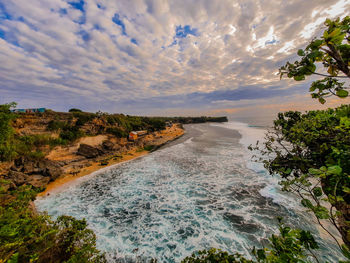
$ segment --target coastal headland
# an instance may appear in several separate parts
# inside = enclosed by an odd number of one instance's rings
[[[147,117],[131,116],[122,114],[90,113],[74,109],[74,111],[65,113],[48,110],[41,112],[12,113],[14,117],[10,127],[14,132],[12,159],[0,163],[0,178],[8,182],[4,186],[8,191],[23,185],[29,185],[41,191],[40,196],[45,195],[54,189],[81,177],[105,167],[137,158],[157,149],[163,145],[180,137],[185,133],[182,124],[212,122],[222,122],[227,121],[227,117]]]

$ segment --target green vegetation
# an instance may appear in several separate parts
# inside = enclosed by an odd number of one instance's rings
[[[71,112],[82,112],[82,110],[76,108],[72,108],[68,111]]]
[[[0,183],[0,200],[1,204],[0,209],[0,262],[7,262],[11,263],[16,262],[85,262],[105,262],[104,255],[99,252],[96,248],[96,238],[94,233],[90,230],[86,228],[87,224],[85,220],[77,220],[68,216],[61,216],[55,221],[45,214],[38,214],[30,208],[30,201],[34,200],[37,192],[27,186],[23,186],[15,190],[9,191],[4,190],[9,186],[5,180]]]
[[[263,162],[266,169],[273,175],[280,175],[282,179],[280,183],[285,191],[291,191],[297,193],[301,199],[301,204],[307,208],[316,218],[321,227],[332,237],[342,251],[345,258],[350,262],[350,105],[344,105],[338,108],[321,111],[310,111],[304,114],[293,111],[279,113],[272,129],[267,134],[262,146],[258,144],[254,147],[250,146],[250,150],[258,150],[262,156],[256,160]],[[342,98],[348,97],[348,92],[345,83],[339,82],[339,78],[350,78],[350,18],[346,17],[342,21],[338,19],[333,21],[327,19],[325,23],[327,27],[321,39],[315,39],[303,50],[297,51],[302,60],[293,63],[289,62],[279,70],[281,78],[285,75],[297,81],[305,80],[305,76],[318,75],[325,78],[313,82],[310,88],[312,98],[317,98],[322,105],[326,102],[325,98],[332,95]],[[302,262],[309,262],[312,256],[316,262],[320,262],[313,250],[319,248],[311,234],[302,230],[286,227],[281,224],[280,229],[280,235],[270,237],[270,247],[258,250],[253,249],[252,254],[256,260],[247,260],[238,254],[230,255],[226,252],[219,251],[214,249],[201,251],[184,260],[183,262]],[[335,226],[341,235],[344,243],[342,246],[324,224],[326,222]],[[316,72],[319,65],[327,69],[328,75]]]
[[[267,135],[262,148],[258,146],[252,148],[260,151],[263,156],[260,160],[264,162],[265,168],[271,173],[282,176],[281,184],[284,191],[293,191],[300,196],[302,205],[315,215],[320,225],[328,232],[323,221],[327,221],[336,227],[342,235],[344,243],[349,247],[350,243],[350,229],[349,220],[350,212],[348,208],[350,203],[350,105],[344,105],[339,108],[315,111],[310,111],[304,114],[292,111],[279,114],[273,128]],[[342,245],[343,250],[349,249]]]
[[[262,145],[258,144],[250,149],[259,151],[262,156],[258,160],[263,162],[270,174],[281,176],[282,190],[294,192],[300,196],[301,204],[316,217],[319,224],[336,241],[348,263],[350,260],[350,104],[333,109],[310,111],[303,114],[295,111],[280,113]],[[52,221],[48,216],[34,213],[29,209],[29,201],[33,199],[36,193],[29,188],[22,187],[8,192],[9,182],[2,182],[0,189],[1,200],[0,227],[0,257],[5,262],[103,262],[104,258],[95,247],[95,236],[91,231],[86,229],[86,221],[64,216]],[[311,95],[322,103],[326,102],[325,98],[333,95],[343,99],[348,96],[346,83],[340,82],[341,78],[350,78],[350,17],[341,20],[326,20],[325,24],[327,28],[321,38],[315,39],[304,49],[299,50],[300,61],[288,63],[280,69],[281,77],[285,75],[298,81],[304,80],[308,75],[319,75],[324,79],[314,81],[310,88]],[[199,251],[181,261],[186,263],[215,262],[319,262],[316,252],[318,246],[310,232],[285,226],[280,220],[280,235],[271,235],[268,246],[262,249],[252,249],[253,259],[248,259],[238,253],[232,254],[214,249]],[[97,118],[107,123],[106,131],[118,137],[125,137],[129,131],[145,129],[151,131],[163,129],[167,121],[186,123],[197,123],[211,121],[228,121],[225,117],[210,118],[206,117],[184,118],[180,117],[166,118],[135,117],[118,114],[113,115],[84,113],[79,111],[72,111],[75,123],[62,123],[54,120],[47,129],[59,131],[61,140],[73,141],[82,135],[81,126]],[[39,150],[42,145],[60,143],[45,137],[31,137],[15,138],[10,122],[17,116],[8,110],[15,104],[0,105],[0,160],[10,160],[19,153],[24,154],[34,148]],[[326,228],[324,222],[332,224],[341,234],[344,244],[340,244],[336,238]],[[328,74],[323,74],[315,71],[321,66],[327,69]]]
[[[270,263],[274,262],[278,263],[291,262],[311,262],[311,258],[318,260],[314,254],[314,250],[319,248],[318,245],[309,231],[294,229],[284,225],[280,219],[279,235],[272,235],[269,241],[267,248],[261,249],[252,248],[252,255],[255,259],[250,260],[238,253],[232,254],[213,248],[208,250],[199,251],[192,254],[192,256],[185,258],[181,263],[193,263],[210,262],[214,263],[218,262],[241,263]]]
[[[124,130],[120,128],[112,127],[108,128],[107,128],[106,132],[110,134],[112,134],[118,138],[124,138],[128,137],[128,133]]]
[[[156,147],[153,145],[146,145],[146,147],[145,145],[143,149],[146,151],[151,151]]]
[[[334,95],[341,98],[347,97],[349,87],[344,87],[345,83],[338,80],[342,78],[350,78],[350,17],[348,16],[341,21],[337,19],[333,21],[329,19],[325,20],[325,25],[327,28],[324,32],[321,38],[314,39],[305,49],[300,49],[297,54],[301,57],[300,61],[296,61],[293,63],[287,62],[287,64],[280,69],[280,73],[281,79],[285,74],[289,78],[293,78],[297,81],[305,80],[305,77],[311,75],[318,75],[324,77],[323,79],[315,81],[311,85],[310,90],[312,97],[318,99],[323,104],[326,102],[325,98],[331,95]],[[316,73],[317,67],[322,67],[327,70],[328,74]]]
[[[12,120],[16,119],[16,115],[10,111],[11,108],[16,106],[16,104],[14,103],[10,103],[8,104],[0,105],[0,161],[5,161],[13,159],[16,155],[16,153],[13,145],[11,141],[14,135],[14,130],[11,125]]]
[[[268,133],[262,147],[258,145],[251,150],[259,150],[266,169],[272,174],[280,175],[282,179],[280,183],[285,191],[291,191],[297,193],[301,199],[301,204],[314,214],[319,224],[336,242],[346,258],[350,260],[350,125],[350,105],[344,105],[334,109],[311,111],[304,114],[294,111],[279,113],[278,118],[274,123],[272,130]],[[313,82],[310,89],[313,98],[317,98],[322,104],[326,102],[325,98],[332,95],[342,98],[349,96],[344,84],[338,81],[339,78],[350,78],[349,66],[350,58],[350,18],[346,17],[342,21],[338,19],[333,21],[327,19],[325,23],[327,27],[322,37],[311,42],[305,50],[299,50],[298,55],[302,57],[301,61],[297,61],[292,64],[288,62],[280,71],[281,77],[285,74],[289,77],[298,81],[304,80],[306,75],[316,74],[325,78]],[[340,244],[327,228],[325,222],[332,224],[341,234],[344,244]],[[327,68],[328,75],[316,73],[317,62],[322,62],[323,67]]]
[[[68,125],[66,125],[60,133],[60,135],[59,135],[62,140],[70,141],[70,142],[74,141],[79,138],[84,136],[84,132],[80,130],[78,126]]]
[[[88,122],[89,122],[96,118],[97,116],[96,114],[84,112],[73,112],[73,117],[77,119],[75,123],[75,126],[81,127],[82,126]]]

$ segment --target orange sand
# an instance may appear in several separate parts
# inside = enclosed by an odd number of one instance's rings
[[[82,168],[77,174],[64,174],[54,181],[49,183],[44,191],[38,194],[39,197],[47,195],[55,189],[60,187],[65,184],[69,183],[79,178],[90,174],[103,168],[113,165],[131,160],[145,155],[150,152],[144,150],[142,151],[137,151],[134,149],[122,155],[122,157],[114,159],[112,155],[110,160],[107,156],[103,159],[109,159],[108,165],[102,166],[100,160],[92,162],[90,166]],[[157,133],[156,138],[149,139],[157,145],[159,145],[171,141],[183,135],[185,131],[178,126],[179,125],[174,125],[174,126],[163,131]]]
[[[150,152],[147,151],[137,152],[133,151],[135,152],[130,152],[125,155],[124,155],[116,160],[112,159],[109,161],[108,165],[102,166],[100,165],[100,161],[93,162],[92,165],[81,169],[81,171],[75,175],[69,174],[64,174],[54,181],[49,183],[44,191],[38,194],[38,196],[44,196],[46,195],[53,190],[60,187],[65,184],[73,181],[79,178],[87,175],[100,169],[113,165],[134,159],[145,155]]]

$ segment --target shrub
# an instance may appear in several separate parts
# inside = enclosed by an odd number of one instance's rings
[[[50,131],[54,131],[61,130],[68,124],[66,122],[53,120],[49,122],[48,125],[47,129]]]
[[[10,104],[6,104],[0,105],[0,161],[5,161],[10,160],[16,156],[12,142],[14,134],[14,130],[11,125],[12,120],[16,119],[16,114],[12,113],[10,110],[11,107],[15,107],[17,105],[14,103],[8,103]]]
[[[72,108],[68,111],[71,112],[82,112],[82,110],[76,108]]]
[[[144,145],[144,150],[148,151],[152,151],[155,147],[155,145],[146,145],[145,147]]]
[[[165,129],[166,125],[166,121],[160,118],[152,117],[153,118],[147,117],[143,119],[145,120],[144,121],[148,126],[148,130],[155,131],[161,130]]]
[[[96,114],[91,113],[79,112],[75,112],[74,111],[73,116],[78,119],[77,120],[75,124],[77,126],[82,126],[86,123],[93,120],[95,117],[96,119]]]
[[[237,263],[263,263],[306,262],[311,262],[307,260],[313,257],[318,262],[319,262],[313,251],[313,250],[320,249],[314,238],[310,232],[298,229],[293,229],[284,225],[280,218],[279,220],[280,224],[279,229],[280,235],[272,235],[269,239],[268,247],[261,249],[257,249],[253,248],[251,253],[255,258],[257,260],[250,260],[238,253],[232,254],[213,248],[212,249],[199,251],[194,253],[190,256],[185,258],[181,263],[214,263],[218,262]]]
[[[84,134],[79,128],[80,127],[74,126],[66,126],[62,132],[60,134],[60,138],[67,141],[73,141],[85,135]]]
[[[109,128],[107,128],[106,132],[112,134],[118,138],[124,138],[128,137],[128,133],[125,131],[119,128],[111,127]]]
[[[37,262],[41,263],[48,262],[105,262],[104,255],[99,253],[96,247],[96,238],[93,232],[87,228],[87,224],[85,220],[77,220],[72,217],[66,216],[61,216],[55,221],[45,214],[41,214],[33,213],[29,207],[29,202],[34,200],[37,192],[27,186],[22,186],[16,190],[9,192],[0,192],[0,200],[6,200],[0,204],[0,262]],[[4,183],[0,181],[0,186]]]

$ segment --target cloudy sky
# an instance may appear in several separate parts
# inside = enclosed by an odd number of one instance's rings
[[[0,0],[0,103],[16,101],[19,107],[45,107],[63,111],[75,107],[94,112],[98,110],[146,115],[194,115],[209,114],[220,115],[251,114],[256,115],[290,109],[306,109],[319,106],[307,92],[310,81],[298,82],[290,80],[279,81],[278,68],[287,61],[296,59],[296,50],[303,47],[324,29],[323,24],[326,17],[332,18],[350,13],[350,1],[344,0],[152,0]],[[326,106],[335,106],[339,101],[331,99]]]

